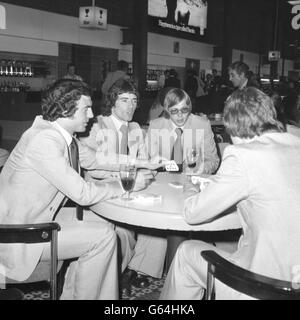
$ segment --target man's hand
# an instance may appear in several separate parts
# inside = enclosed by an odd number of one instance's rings
[[[138,191],[146,188],[151,182],[154,178],[154,174],[150,171],[152,170],[144,169],[139,169],[138,171],[137,169],[137,174],[135,184],[133,191]]]
[[[200,192],[200,189],[199,184],[193,184],[191,181],[187,180],[185,182],[184,180],[183,192],[184,198],[187,198],[196,194]]]
[[[159,156],[156,156],[150,160],[142,159],[137,159],[135,162],[135,166],[138,168],[145,168],[151,170],[157,170],[157,169],[165,166],[167,162],[169,162],[168,160]]]

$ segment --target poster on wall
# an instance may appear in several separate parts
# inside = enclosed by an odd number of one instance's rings
[[[208,5],[207,0],[148,0],[148,8],[149,24],[150,30],[157,31],[161,33],[167,33],[170,31],[177,32],[177,34],[188,35],[201,39],[205,34],[205,30],[207,26],[207,11]]]

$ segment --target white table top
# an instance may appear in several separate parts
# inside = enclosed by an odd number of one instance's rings
[[[184,174],[166,173],[159,173],[148,188],[139,192],[133,192],[131,196],[142,194],[148,194],[161,195],[161,200],[156,200],[148,202],[134,201],[125,201],[120,198],[113,199],[99,203],[91,207],[91,210],[104,217],[111,220],[136,226],[161,229],[165,230],[196,231],[215,231],[241,228],[239,218],[235,212],[221,217],[211,222],[199,225],[190,225],[186,223],[182,216],[184,201],[183,192],[183,188],[176,188],[169,185],[170,182],[181,181],[185,178]]]

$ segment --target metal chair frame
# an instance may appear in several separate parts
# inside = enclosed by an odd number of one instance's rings
[[[214,285],[215,279],[217,279],[226,285],[235,290],[252,297],[265,300],[300,300],[300,287],[299,283],[294,283],[287,281],[280,280],[260,275],[242,268],[230,262],[222,257],[214,251],[211,250],[201,251],[201,256],[207,261],[208,265],[207,282],[206,299],[211,300],[214,295]]]
[[[0,243],[41,243],[50,242],[51,248],[51,258],[50,281],[50,300],[57,300],[58,295],[57,292],[57,253],[58,247],[57,234],[60,229],[59,223],[53,222],[48,222],[50,223],[30,224],[4,224],[0,225]]]

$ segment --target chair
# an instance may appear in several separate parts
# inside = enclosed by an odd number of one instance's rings
[[[201,256],[208,262],[207,287],[206,294],[206,299],[211,300],[214,294],[214,280],[215,278],[231,288],[242,293],[257,299],[268,300],[300,300],[300,288],[294,288],[292,282],[271,278],[254,273],[235,265],[222,257],[214,251],[208,250],[201,252]],[[297,287],[299,286],[297,282]]]
[[[50,300],[56,300],[58,295],[57,294],[57,233],[60,229],[59,223],[53,222],[48,222],[50,223],[32,224],[18,224],[0,225],[0,243],[39,243],[50,242],[51,246],[51,257],[50,280]],[[17,283],[16,281],[12,281],[13,283]],[[8,283],[10,282],[8,278]]]

